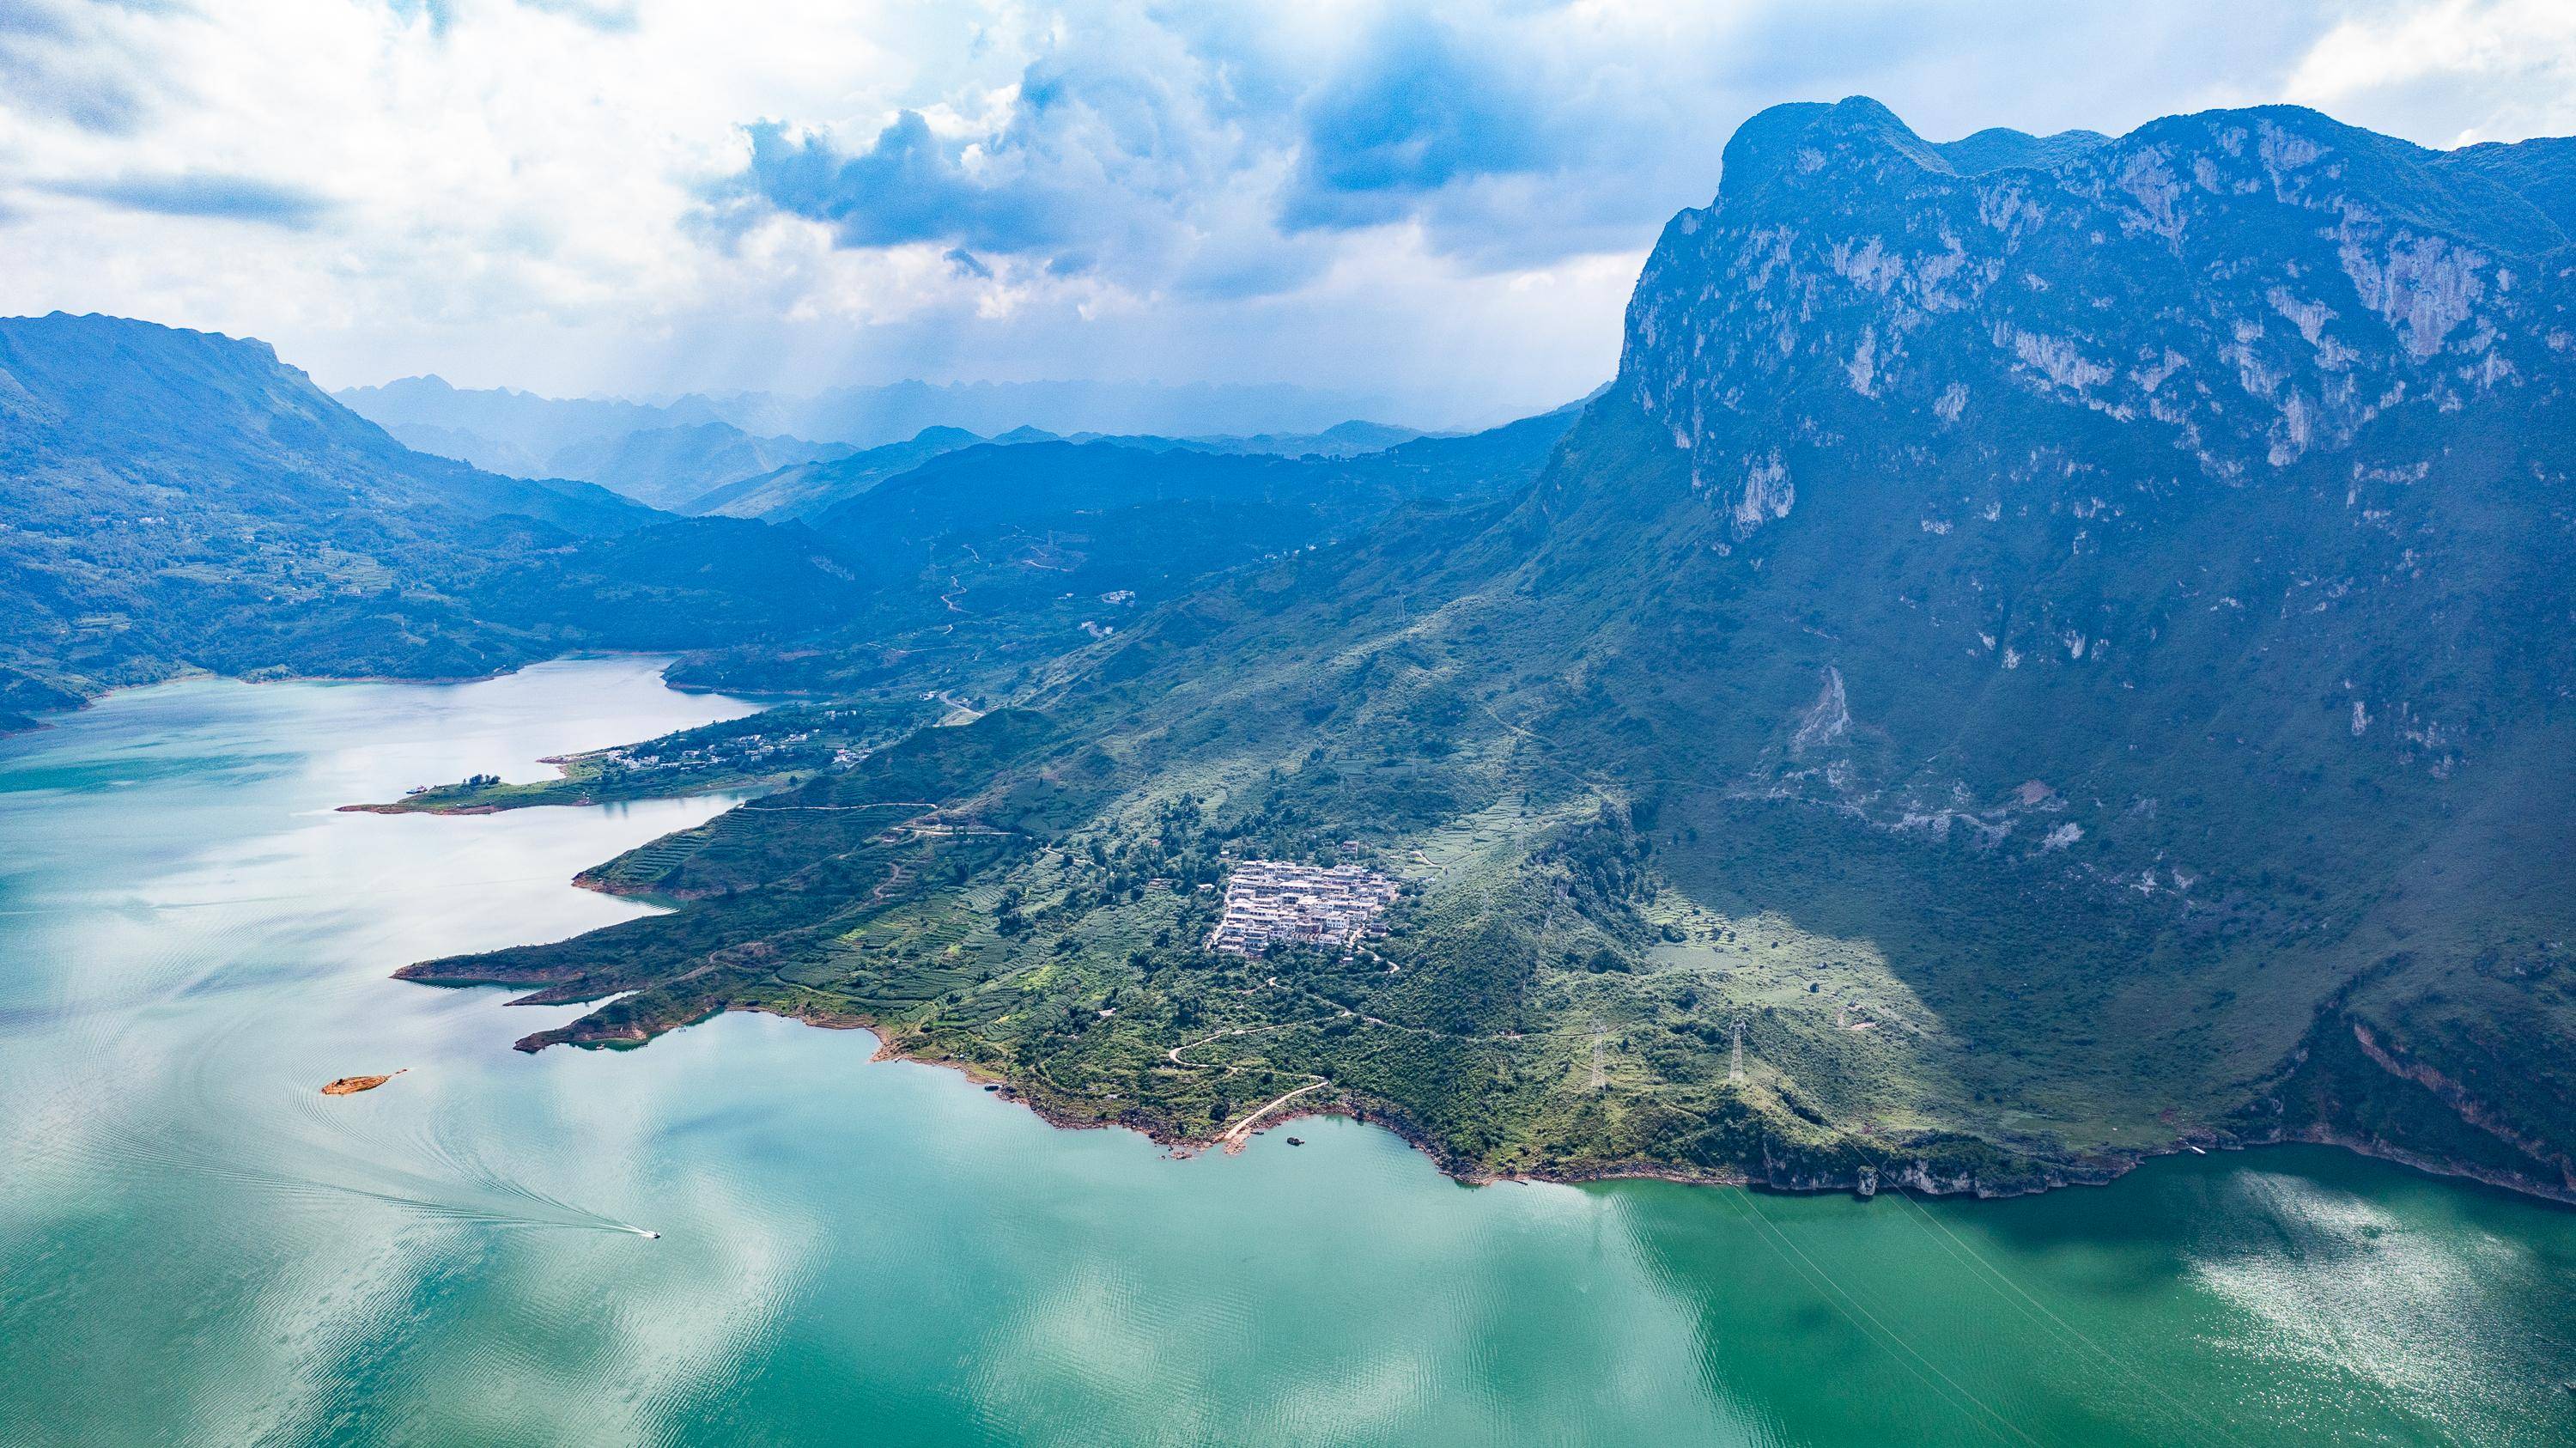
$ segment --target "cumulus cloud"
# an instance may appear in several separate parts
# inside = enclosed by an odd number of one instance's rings
[[[783,125],[764,122],[749,128],[752,151],[749,167],[724,193],[757,198],[782,212],[830,223],[842,242],[861,248],[934,241],[1015,255],[1064,245],[1071,238],[1068,223],[1079,213],[1079,199],[1016,164],[1001,176],[971,175],[961,163],[958,147],[942,144],[919,112],[904,111],[857,155],[842,155],[819,135],[791,135]]]
[[[2284,87],[2290,97],[2331,111],[2367,104],[2389,116],[2388,124],[2426,133],[2418,138],[2446,145],[2576,131],[2576,7],[2559,0],[2417,0],[2413,3],[2384,4],[2345,18],[2327,31],[2304,57]]]
[[[2435,145],[2569,130],[2576,34],[2556,0],[2191,0],[2114,10],[2035,0],[1751,0],[1724,6],[1629,0],[1253,0],[1199,7],[1134,0],[787,0],[733,7],[688,0],[271,0],[255,5],[0,0],[0,210],[12,215],[0,309],[98,309],[263,336],[331,383],[422,371],[561,392],[826,384],[907,376],[1104,376],[1299,382],[1397,395],[1413,422],[1467,422],[1580,394],[1612,369],[1625,290],[1663,219],[1712,195],[1725,136],[1761,105],[1869,93],[1936,138],[1992,126],[2118,131],[2174,110],[2294,98]]]
[[[1325,79],[1298,109],[1299,163],[1282,211],[1291,225],[1369,225],[1405,218],[1428,196],[1461,182],[1540,171],[1556,156],[1542,134],[1555,116],[1549,96],[1526,77],[1521,58],[1506,50],[1481,49],[1451,26],[1426,16],[1398,15],[1375,27],[1349,66]]]
[[[1013,70],[991,69],[989,87],[971,79],[944,105],[902,109],[881,124],[831,125],[764,119],[745,127],[750,162],[710,197],[720,227],[733,233],[771,213],[824,223],[843,245],[864,249],[934,243],[984,259],[983,280],[1002,281],[995,258],[1025,263],[1019,273],[1102,279],[1142,295],[1166,289],[1236,293],[1311,277],[1315,269],[1275,224],[1269,197],[1284,161],[1289,117],[1246,102],[1241,90],[1250,56],[1213,50],[1138,9],[1109,8],[1072,26],[987,43],[1025,55]]]

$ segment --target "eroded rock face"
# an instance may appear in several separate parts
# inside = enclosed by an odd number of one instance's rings
[[[2336,615],[2398,609],[2384,633],[2461,627],[2461,607],[2434,597],[2443,578],[2482,570],[2462,529],[2496,521],[2477,489],[2524,488],[2512,509],[2548,508],[2530,489],[2565,489],[2576,459],[2568,389],[2576,292],[2576,142],[2433,152],[2286,106],[2165,118],[2120,138],[1990,132],[1945,146],[1925,142],[1872,100],[1765,110],[1728,143],[1717,200],[1673,219],[1645,267],[1630,307],[1619,391],[1686,460],[1681,472],[1714,519],[1713,555],[1775,552],[1793,517],[1902,507],[1918,540],[1902,602],[1930,622],[1966,624],[1964,649],[1988,668],[2125,672],[2187,631],[2199,649],[2231,624],[2241,633],[2265,610]],[[2330,685],[2350,733],[2445,777],[2494,722],[2487,697],[2404,647],[2383,650]],[[2207,566],[2205,537],[2234,509],[2243,534],[2309,532],[2244,549],[2227,574]],[[2492,632],[2541,627],[2552,604],[2515,590],[2526,616],[2471,626]],[[2404,712],[2411,727],[2370,733],[2368,721]]]
[[[1835,393],[1894,421],[1957,424],[1994,385],[2138,426],[2210,478],[2249,482],[2319,451],[2348,450],[2366,424],[2393,408],[2462,409],[2547,367],[2565,286],[2545,256],[2568,240],[2547,214],[2462,161],[2286,106],[2164,119],[2117,140],[2080,134],[1999,144],[1929,145],[1873,101],[1779,107],[1753,118],[1727,148],[1717,202],[1676,217],[1652,255],[1631,305],[1622,382],[1694,457],[1692,472],[1748,532],[1778,513],[1777,457],[1742,446],[1751,418],[1822,438],[1847,425],[1855,409],[1823,405]]]
[[[2216,1063],[2223,1096],[2299,1071],[2288,1032],[2344,1009],[2392,1047],[2305,1091],[2325,1135],[2554,1182],[2573,1143],[2576,873],[2540,824],[2576,806],[2576,140],[2434,152],[2284,106],[2161,119],[2123,137],[1989,135],[1929,144],[1870,100],[1766,110],[1729,142],[1717,199],[1672,220],[1639,277],[1617,387],[1596,409],[1550,512],[1656,561],[1630,630],[1662,648],[1626,674],[1594,647],[1586,700],[1618,700],[1662,750],[1634,771],[1652,779],[1725,779],[1738,798],[1793,801],[1914,844],[2018,870],[2019,889],[2119,900],[2129,923],[2118,977],[2142,993],[2131,1027]],[[1550,557],[1543,577],[1580,578],[1575,562]],[[2013,781],[2059,784],[2016,802]],[[2069,1031],[2069,1060],[2097,1042]]]

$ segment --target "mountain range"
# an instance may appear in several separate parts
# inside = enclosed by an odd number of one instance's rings
[[[0,321],[0,727],[18,728],[100,690],[190,671],[447,676],[483,673],[578,648],[733,649],[801,658],[796,641],[945,618],[957,563],[928,566],[979,542],[1008,558],[1027,529],[1049,530],[1061,568],[1108,548],[1130,593],[1168,591],[1207,570],[1360,526],[1407,499],[1525,482],[1566,420],[1518,428],[1494,472],[1475,438],[1385,454],[1383,462],[1255,457],[1162,439],[1074,444],[1026,427],[991,441],[954,429],[868,452],[744,436],[717,422],[570,444],[625,491],[564,479],[526,481],[413,450],[324,394],[262,344],[119,319],[59,315]],[[777,503],[775,523],[748,516],[677,517],[630,498],[696,494],[692,473],[727,460],[769,468],[729,495],[736,505]],[[884,531],[865,506],[818,531],[792,514],[827,515],[889,479],[917,526]],[[1158,556],[1148,500],[1203,509],[1186,558]],[[1082,637],[1071,618],[1040,626],[1033,617],[1002,622]],[[948,451],[962,453],[927,478],[905,476]],[[1475,461],[1465,470],[1439,462],[1442,447]]]
[[[940,454],[984,443],[1006,446],[1058,443],[1111,446],[1131,452],[1275,457],[1303,461],[1343,461],[1392,451],[1432,435],[1390,425],[1353,421],[1311,434],[1176,437],[1093,433],[1057,434],[1024,425],[988,438],[957,428],[931,427],[904,441],[855,451],[834,447],[812,461],[786,464],[764,472],[745,472],[719,460],[694,467],[704,490],[672,506],[681,513],[755,517],[772,520],[811,519]],[[595,480],[621,487],[621,472],[603,468]]]
[[[520,617],[508,628],[469,627],[457,601],[498,558],[543,559],[556,574],[579,569],[630,533],[653,530],[660,516],[600,487],[509,479],[410,451],[332,401],[262,344],[114,319],[58,315],[0,321],[0,658],[18,698],[57,701],[198,666],[240,673],[266,668],[339,672],[476,673],[558,651],[563,641]]]
[[[875,1026],[897,1052],[993,1072],[1053,1117],[1200,1140],[1279,1092],[1395,1124],[1463,1174],[1654,1174],[1987,1193],[2106,1178],[2153,1152],[2309,1138],[2571,1198],[2576,1149],[2576,878],[2553,834],[2576,798],[2571,492],[2569,142],[2432,152],[2289,107],[2170,117],[2123,136],[1990,133],[1939,146],[1857,99],[1765,111],[1728,142],[1717,200],[1673,218],[1639,277],[1617,382],[1588,405],[1534,481],[1239,566],[1055,657],[944,659],[957,692],[986,710],[595,870],[594,881],[698,902],[576,941],[413,967],[417,980],[528,983],[539,1001],[616,1000],[521,1044],[634,1042],[725,1007]],[[1406,882],[1383,943],[1245,962],[1200,951],[1232,859],[1366,860]],[[687,667],[699,683],[762,679],[769,661],[718,654]]]
[[[2110,1177],[2154,1152],[2314,1139],[2576,1201],[2576,871],[2557,842],[2576,792],[2576,398],[2576,143],[2427,150],[2285,106],[2168,117],[2129,133],[1924,140],[1872,100],[1769,109],[1727,142],[1717,197],[1665,227],[1630,299],[1618,378],[1579,407],[1467,437],[1414,437],[1362,451],[1043,437],[1034,417],[868,434],[780,404],[544,404],[405,384],[412,427],[541,418],[500,441],[552,448],[706,427],[848,445],[689,498],[683,520],[580,483],[528,483],[411,453],[251,345],[96,319],[42,319],[0,331],[12,607],[0,706],[22,711],[189,664],[243,671],[353,659],[428,674],[610,643],[688,649],[672,679],[811,702],[572,766],[581,791],[704,788],[713,751],[796,751],[757,802],[593,868],[587,883],[682,905],[566,942],[410,966],[412,980],[527,987],[526,1000],[594,1007],[519,1044],[631,1045],[726,1008],[875,1028],[893,1053],[968,1066],[1058,1120],[1204,1142],[1286,1101],[1386,1121],[1463,1175],[1658,1176],[1993,1194]],[[1364,864],[1397,882],[1382,938],[1248,958],[1210,952],[1224,881],[1247,859]],[[499,808],[566,796],[461,790],[416,807]]]
[[[791,437],[757,437],[718,421],[599,437],[566,445],[533,474],[595,482],[652,507],[683,513],[713,511],[695,505],[712,488],[778,473],[782,470],[849,457],[858,450],[841,443],[814,443]]]
[[[1289,386],[1075,382],[896,384],[838,387],[803,397],[764,392],[686,395],[660,403],[610,399],[555,399],[513,389],[457,389],[434,375],[342,390],[338,400],[415,447],[516,475],[557,475],[584,455],[567,449],[604,446],[631,434],[721,425],[754,440],[871,448],[909,440],[928,428],[955,429],[990,437],[1023,427],[1060,435],[1135,435],[1285,439],[1324,433],[1352,418],[1387,411],[1383,401]],[[1271,451],[1331,450],[1329,436],[1318,449],[1272,446]]]

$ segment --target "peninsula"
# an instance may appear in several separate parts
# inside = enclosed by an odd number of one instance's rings
[[[1209,541],[1217,520],[1060,454],[1051,490],[969,483],[972,448],[860,496],[875,536],[912,538],[918,621],[787,654],[732,650],[681,666],[691,684],[796,686],[881,704],[947,689],[981,709],[810,770],[729,812],[591,869],[584,883],[682,905],[570,941],[411,965],[409,980],[523,986],[531,1003],[608,1002],[518,1044],[631,1045],[729,1008],[877,1029],[888,1052],[1001,1079],[1054,1120],[1208,1143],[1279,1111],[1342,1110],[1393,1125],[1461,1175],[1680,1178],[1991,1194],[2107,1178],[2152,1153],[2302,1138],[2575,1200],[2576,879],[2548,824],[2575,793],[2566,478],[2576,471],[2568,225],[2545,143],[2434,153],[2288,107],[2163,119],[2124,137],[1992,133],[1940,146],[1858,99],[1765,111],[1729,142],[1717,201],[1674,218],[1638,280],[1621,368],[1524,485],[1419,504],[1347,533],[1317,513],[1306,540],[1151,589],[1139,539]],[[1254,861],[1393,881],[1366,934],[1222,924]]]

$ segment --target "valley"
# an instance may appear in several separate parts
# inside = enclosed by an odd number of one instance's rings
[[[2162,0],[2154,7],[1635,0],[718,5],[699,0],[0,1],[0,1362],[0,1447],[904,1443],[949,1448],[1859,1448],[2576,1445],[2576,121],[2576,9],[2529,0]]]
[[[62,361],[15,363],[21,448],[67,477],[116,450],[120,507],[174,494],[153,467],[229,468],[256,558],[190,544],[129,560],[92,534],[46,576],[95,580],[19,618],[9,687],[35,709],[172,672],[474,674],[580,648],[673,649],[673,683],[787,700],[759,717],[565,757],[552,781],[433,783],[348,808],[443,815],[730,794],[746,803],[584,871],[584,885],[681,907],[578,939],[406,965],[409,981],[523,987],[531,1005],[602,1004],[517,1043],[631,1046],[729,1009],[877,1030],[887,1051],[1000,1079],[1054,1121],[1127,1126],[1176,1145],[1235,1139],[1253,1113],[1332,1111],[1389,1123],[1462,1177],[1675,1178],[1990,1195],[2095,1181],[2181,1149],[2317,1140],[2570,1200],[2571,876],[2532,800],[2568,800],[2568,543],[2567,234],[2548,149],[2432,153],[2288,108],[2170,118],[2133,133],[1927,144],[1872,101],[1767,110],[1736,133],[1716,203],[1676,217],[1639,279],[1619,379],[1581,405],[1464,437],[1373,427],[1240,439],[949,433],[796,456],[721,498],[764,515],[676,517],[588,484],[510,481],[405,450],[253,345],[85,318],[16,325],[13,357],[117,342],[155,364],[114,376],[118,409],[72,410]],[[1369,870],[1395,883],[1367,942],[1211,942],[1242,861]],[[609,426],[568,403],[429,398],[536,428]],[[233,417],[172,453],[134,446],[172,406]],[[2189,305],[2114,318],[2113,301],[2148,281]],[[647,448],[665,413],[615,414]],[[362,460],[376,493],[325,486]]]

